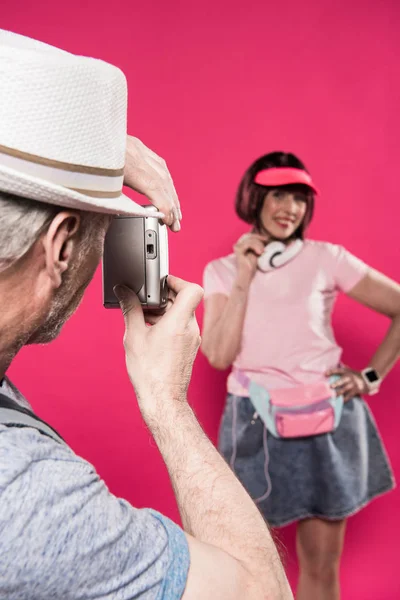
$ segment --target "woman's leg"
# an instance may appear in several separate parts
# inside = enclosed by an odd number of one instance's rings
[[[346,520],[330,521],[314,518],[299,521],[297,528],[297,552],[300,569],[300,575],[296,598],[298,600],[339,600],[340,596],[339,569],[344,540]]]

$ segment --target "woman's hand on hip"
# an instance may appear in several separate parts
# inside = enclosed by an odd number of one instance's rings
[[[335,382],[331,384],[332,390],[333,388],[337,395],[343,395],[344,401],[347,401],[356,396],[369,393],[368,388],[360,372],[344,366],[345,367],[338,367],[330,370],[325,373],[327,377],[336,376],[340,377]]]
[[[237,264],[238,276],[246,278],[251,282],[257,270],[257,260],[264,253],[265,246],[268,241],[268,236],[254,233],[247,233],[242,235],[233,247],[236,256]]]

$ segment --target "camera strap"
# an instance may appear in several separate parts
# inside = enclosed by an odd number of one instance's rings
[[[62,444],[66,444],[62,437],[49,425],[44,421],[38,417],[30,410],[21,406],[17,402],[5,395],[0,393],[0,423],[8,427],[28,427],[37,429],[41,434],[45,435]]]

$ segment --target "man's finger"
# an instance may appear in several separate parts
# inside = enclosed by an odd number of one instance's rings
[[[144,312],[144,317],[146,324],[152,325],[156,325],[172,307],[176,297],[176,293],[169,289],[168,290],[168,296],[167,305],[162,312],[154,312],[148,311]]]
[[[153,326],[157,324],[164,316],[165,312],[157,314],[158,313],[148,313],[146,312],[144,316],[146,324],[148,324]]]
[[[114,287],[114,293],[118,299],[124,316],[126,330],[129,331],[134,330],[139,331],[144,328],[145,322],[142,308],[138,297],[131,289],[124,285],[118,285]]]
[[[167,222],[171,227],[172,231],[179,231],[180,227],[174,221],[179,222],[182,217],[179,200],[175,189],[171,175],[164,160],[162,159],[152,152],[150,152],[146,158],[147,163],[152,170],[158,174],[158,178],[159,188],[168,200],[170,209],[169,211],[170,219],[172,217],[172,223]],[[163,211],[160,207],[161,212],[167,215],[167,207]]]
[[[140,142],[141,144],[141,149],[155,160],[161,164],[165,164],[165,162],[163,158],[162,158],[155,152],[147,146],[142,142]]]
[[[176,232],[180,230],[179,212],[177,208],[174,204],[169,194],[164,187],[159,187],[148,191],[147,196],[153,205],[166,216],[162,220],[166,225],[170,227],[173,232]]]
[[[124,176],[124,184],[138,192],[145,195],[150,201],[164,216],[162,220],[168,226],[175,232],[180,230],[180,220],[182,216],[179,202],[170,173],[164,160],[151,150],[137,138],[127,135],[126,158]]]
[[[180,203],[174,184],[171,174],[166,163],[164,159],[163,159],[150,149],[146,147],[145,150],[147,152],[148,158],[153,167],[159,172],[160,176],[164,179],[167,190],[172,200],[174,205],[177,209],[178,219],[182,219],[182,215]]]
[[[169,276],[168,274],[168,287],[176,296],[186,288],[191,287],[195,287],[199,288],[202,292],[202,288],[196,284],[189,282],[177,277],[170,274]]]
[[[150,165],[146,165],[146,168],[136,167],[135,172],[135,176],[129,176],[129,183],[134,179],[134,185],[130,184],[130,187],[136,191],[146,196],[157,209],[165,215],[162,220],[167,226],[172,226],[175,220],[174,207],[172,199],[163,187],[163,183],[159,175]]]
[[[171,275],[168,278],[168,286],[176,295],[173,308],[176,308],[182,316],[182,313],[188,317],[192,316],[194,312],[202,300],[204,293],[203,289],[199,285],[187,282]],[[168,314],[172,313],[171,309]]]

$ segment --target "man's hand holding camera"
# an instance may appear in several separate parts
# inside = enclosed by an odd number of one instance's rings
[[[164,214],[163,222],[170,227],[173,232],[179,231],[181,227],[180,222],[182,215],[179,201],[172,178],[166,164],[165,160],[160,157],[137,138],[128,135],[127,138],[124,174],[124,184],[134,190],[146,196],[157,209]]]
[[[144,314],[139,299],[129,288],[117,285],[115,292],[120,302],[124,316],[126,329],[124,339],[128,374],[134,386],[143,416],[149,415],[158,408],[158,404],[172,400],[185,401],[192,370],[192,366],[200,344],[200,333],[194,311],[202,300],[203,292],[200,286],[186,282],[170,275],[168,279],[169,291],[169,303],[164,315]],[[153,325],[148,328],[147,323]]]

